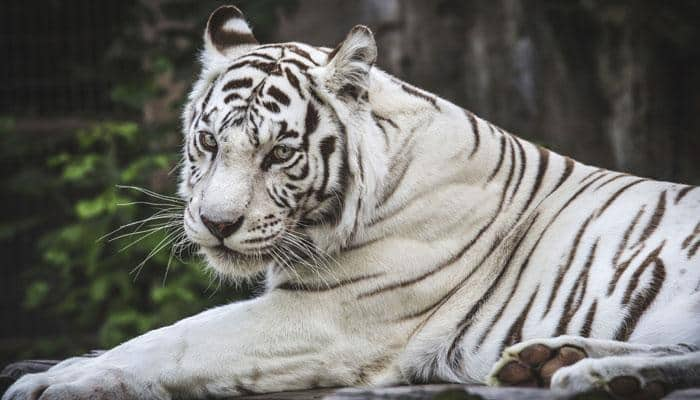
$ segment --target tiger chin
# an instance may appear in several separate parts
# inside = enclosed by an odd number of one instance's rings
[[[187,202],[183,224],[189,240],[198,245],[212,269],[238,280],[265,272],[266,292],[257,298],[212,309],[135,338],[93,358],[71,358],[45,372],[21,377],[2,399],[173,398],[221,397],[322,387],[394,385],[437,382],[548,387],[576,392],[604,390],[619,398],[660,398],[671,390],[700,385],[700,191],[696,187],[647,179],[585,165],[519,138],[445,100],[386,74],[375,66],[377,49],[370,29],[357,25],[335,49],[299,43],[259,44],[239,9],[226,5],[212,12],[205,30],[201,72],[183,113],[183,157],[179,193]]]

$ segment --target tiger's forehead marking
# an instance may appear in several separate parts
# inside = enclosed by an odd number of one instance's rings
[[[278,128],[280,122],[291,123],[283,111],[296,103],[303,104],[310,97],[303,88],[305,84],[312,86],[316,83],[307,71],[311,68],[322,65],[327,57],[328,50],[295,43],[259,46],[248,53],[233,60],[226,70],[214,79],[201,101],[192,123],[191,130],[208,129],[216,134],[226,131],[233,127],[240,127],[255,147],[270,139],[268,130],[285,131]]]

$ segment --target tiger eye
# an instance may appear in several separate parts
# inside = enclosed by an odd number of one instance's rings
[[[216,139],[212,133],[206,132],[200,132],[199,136],[199,140],[202,145],[207,151],[214,152],[217,150],[218,145]]]
[[[284,161],[289,160],[294,153],[294,150],[288,146],[284,145],[277,145],[273,150],[273,155],[276,159],[280,161]]]

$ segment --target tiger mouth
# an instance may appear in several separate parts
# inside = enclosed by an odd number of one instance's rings
[[[208,248],[215,253],[219,257],[229,261],[233,261],[245,259],[252,259],[256,258],[258,259],[261,257],[265,258],[269,257],[268,250],[273,246],[268,246],[261,248],[255,250],[255,252],[248,253],[234,250],[222,244],[214,247]]]

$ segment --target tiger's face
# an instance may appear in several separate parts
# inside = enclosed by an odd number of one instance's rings
[[[294,262],[311,255],[314,244],[306,232],[312,225],[337,223],[342,211],[347,172],[346,132],[333,107],[324,100],[318,81],[328,67],[329,51],[301,44],[257,45],[239,11],[233,7],[222,7],[211,15],[205,36],[204,68],[209,69],[195,86],[184,114],[184,162],[179,193],[187,200],[184,216],[184,229],[189,239],[200,247],[210,266],[222,274],[239,277],[257,274],[273,259],[279,263]],[[225,41],[227,32],[239,41],[235,46]],[[216,63],[216,68],[207,67],[207,62]]]

